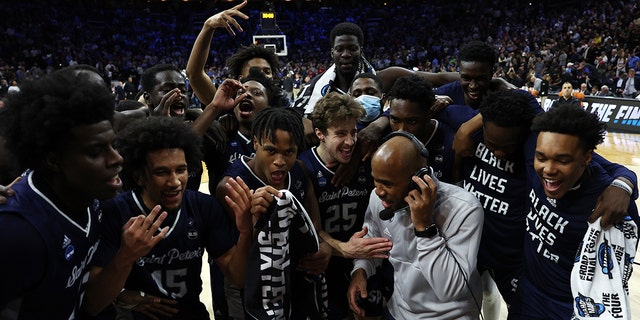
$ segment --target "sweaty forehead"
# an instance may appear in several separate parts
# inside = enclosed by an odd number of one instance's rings
[[[343,35],[336,36],[334,40],[334,46],[339,45],[350,45],[354,44],[359,46],[359,44],[358,39],[356,35],[347,34],[343,34]]]
[[[173,70],[168,70],[157,73],[155,77],[157,85],[161,86],[168,83],[175,84],[185,84],[186,82],[185,78],[182,75],[182,74],[177,71]]]
[[[488,75],[491,76],[492,70],[492,66],[488,64],[483,62],[471,61],[460,61],[460,73],[469,75],[478,76],[484,76]]]
[[[258,89],[262,91],[266,91],[266,90],[265,86],[261,83],[257,81],[253,80],[248,80],[250,81],[243,82],[243,85],[247,87],[249,89]]]

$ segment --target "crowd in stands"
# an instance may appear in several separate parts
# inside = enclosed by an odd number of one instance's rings
[[[570,1],[509,2],[504,0],[488,0],[468,2],[441,1],[337,2],[333,5],[306,2],[302,5],[282,2],[274,3],[279,31],[288,37],[288,56],[282,58],[281,78],[288,72],[311,78],[325,70],[330,64],[328,33],[337,22],[348,21],[361,25],[365,33],[364,55],[377,70],[394,65],[426,71],[457,71],[456,56],[460,46],[470,40],[481,40],[493,44],[499,52],[499,65],[495,76],[503,77],[518,87],[533,86],[532,75],[549,83],[549,92],[558,92],[566,81],[572,82],[574,89],[586,82],[590,93],[592,87],[608,86],[613,94],[622,96],[619,79],[624,78],[629,68],[639,69],[640,37],[639,1],[600,2],[590,1],[576,6]],[[139,84],[139,77],[146,68],[161,63],[173,64],[184,70],[192,46],[202,22],[211,14],[230,7],[231,3],[221,2],[203,3],[130,1],[124,3],[71,1],[54,4],[42,1],[12,2],[3,5],[3,18],[0,22],[0,96],[5,97],[11,85],[15,86],[28,79],[37,78],[53,70],[72,64],[90,64],[101,70],[105,78],[114,83],[114,93],[119,80],[124,83],[131,75],[135,84]],[[250,19],[243,23],[244,32],[233,37],[223,32],[215,33],[206,72],[217,85],[229,74],[224,61],[240,47],[252,44],[252,35],[261,33],[259,15],[264,3],[249,3],[247,11]]]
[[[586,94],[636,99],[636,69],[640,69],[640,23],[638,1],[627,3],[518,2],[487,0],[471,3],[420,0],[357,2],[253,2],[165,0],[128,0],[123,3],[68,0],[6,4],[0,34],[0,162],[8,179],[0,180],[0,243],[14,243],[0,248],[0,255],[16,258],[0,267],[7,283],[0,288],[0,314],[31,318],[145,318],[208,319],[210,311],[198,298],[204,287],[201,277],[204,251],[209,256],[212,304],[216,319],[274,318],[345,319],[353,316],[392,319],[498,319],[501,300],[509,305],[509,319],[565,319],[600,307],[587,305],[602,296],[600,313],[629,314],[627,289],[637,246],[637,174],[594,153],[605,136],[605,122],[578,107]],[[251,47],[253,35],[287,34],[289,55],[277,57],[265,48]],[[267,31],[259,18],[265,7],[277,13],[278,29]],[[198,192],[205,163],[209,177],[209,194]],[[544,97],[562,88],[561,96],[544,112]],[[588,256],[597,246],[600,267]],[[582,285],[593,287],[586,297]]]

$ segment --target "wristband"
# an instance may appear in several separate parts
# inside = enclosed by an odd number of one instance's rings
[[[425,238],[430,238],[436,235],[438,232],[437,226],[434,224],[432,224],[424,230],[422,231],[417,231],[414,227],[414,232],[416,237]]]
[[[624,190],[631,196],[633,192],[632,188],[626,183],[618,179],[616,179],[611,182],[610,186],[612,186],[620,188]]]

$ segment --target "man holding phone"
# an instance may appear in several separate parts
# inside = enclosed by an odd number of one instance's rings
[[[455,319],[478,319],[482,294],[480,276],[476,269],[476,258],[482,230],[483,214],[481,205],[473,195],[456,186],[439,181],[430,174],[420,172],[432,172],[427,166],[428,153],[421,142],[410,133],[397,132],[391,134],[389,139],[374,154],[371,164],[375,187],[366,212],[364,225],[369,231],[366,237],[388,237],[394,244],[388,258],[394,270],[394,291],[388,303],[387,319],[421,319],[442,318]],[[358,315],[365,315],[357,300],[367,298],[366,279],[374,273],[382,259],[356,259],[348,294],[351,309]],[[384,221],[379,213],[385,210],[390,213]]]

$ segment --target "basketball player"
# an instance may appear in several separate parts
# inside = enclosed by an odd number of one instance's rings
[[[392,244],[387,238],[376,238],[362,239],[368,232],[362,226],[370,192],[373,188],[373,181],[370,175],[370,163],[361,162],[354,177],[346,186],[338,187],[331,183],[337,165],[348,163],[354,153],[356,142],[356,122],[364,113],[363,107],[349,96],[331,92],[319,100],[310,116],[321,144],[300,154],[299,159],[304,163],[318,199],[322,228],[321,236],[333,249],[333,256],[326,271],[329,305],[329,319],[343,319],[351,315],[344,293],[348,287],[354,258],[387,258],[386,253],[391,250]],[[372,277],[368,286],[371,299],[367,307],[367,316],[376,317],[382,316],[382,303],[379,277]]]
[[[228,194],[222,183],[230,177],[241,177],[250,189],[254,191],[251,210],[253,215],[261,215],[266,213],[275,196],[279,196],[278,190],[287,189],[301,202],[309,214],[317,230],[321,231],[317,200],[312,186],[302,167],[301,162],[297,161],[298,149],[303,143],[303,130],[300,115],[290,108],[266,108],[259,113],[253,123],[251,135],[253,144],[256,151],[255,157],[242,156],[234,162],[224,175],[216,190],[216,195],[220,200]],[[318,253],[300,261],[300,267],[310,274],[317,275],[324,272],[331,256],[331,248],[326,242],[322,242]],[[234,318],[243,316],[241,310],[232,311],[233,307],[230,303],[230,312]]]
[[[132,216],[149,213],[153,207],[160,206],[168,213],[167,218],[161,226],[167,229],[166,237],[146,255],[138,259],[129,274],[123,287],[112,284],[117,290],[124,289],[114,303],[119,312],[132,312],[135,318],[164,318],[170,316],[185,319],[209,319],[208,311],[199,299],[202,288],[201,272],[202,258],[205,250],[227,276],[240,286],[243,282],[246,259],[252,237],[252,226],[249,210],[249,189],[240,181],[227,181],[229,215],[234,216],[236,228],[231,227],[226,214],[214,197],[187,189],[188,168],[200,162],[200,138],[182,121],[166,117],[151,117],[134,122],[119,134],[116,143],[124,158],[124,173],[139,186],[102,203],[106,223],[103,232],[103,242],[97,254],[96,266],[92,268],[92,278],[104,271],[104,262],[110,260],[119,244],[121,226]]]
[[[587,222],[592,214],[600,195],[613,181],[614,177],[606,172],[600,165],[592,160],[594,148],[604,140],[605,124],[598,120],[597,115],[586,112],[579,108],[564,108],[560,107],[539,115],[533,121],[531,130],[539,134],[527,142],[527,174],[533,186],[529,194],[531,208],[526,218],[527,231],[524,246],[524,270],[509,310],[509,319],[571,319],[574,300],[571,292],[570,277],[578,249],[588,227]],[[638,221],[638,214],[635,202],[631,201],[626,210],[633,220]],[[595,272],[605,272],[607,266],[604,264],[602,271]],[[627,194],[633,193],[630,187]]]
[[[112,198],[123,185],[118,175],[122,169],[122,158],[112,146],[115,136],[111,124],[114,114],[113,102],[110,92],[103,86],[69,72],[56,72],[36,81],[23,84],[19,93],[10,97],[7,106],[2,109],[2,134],[6,139],[8,148],[24,167],[29,168],[24,178],[12,186],[14,193],[0,208],[0,254],[6,258],[0,265],[0,273],[3,277],[0,293],[0,317],[8,319],[71,319],[80,317],[90,264],[100,241],[100,229],[104,215],[98,199]],[[122,245],[116,248],[119,257],[134,259],[142,255],[163,237],[166,231],[153,235],[145,232],[150,228],[155,231],[166,216],[156,208],[148,217],[137,216],[123,223]]]

